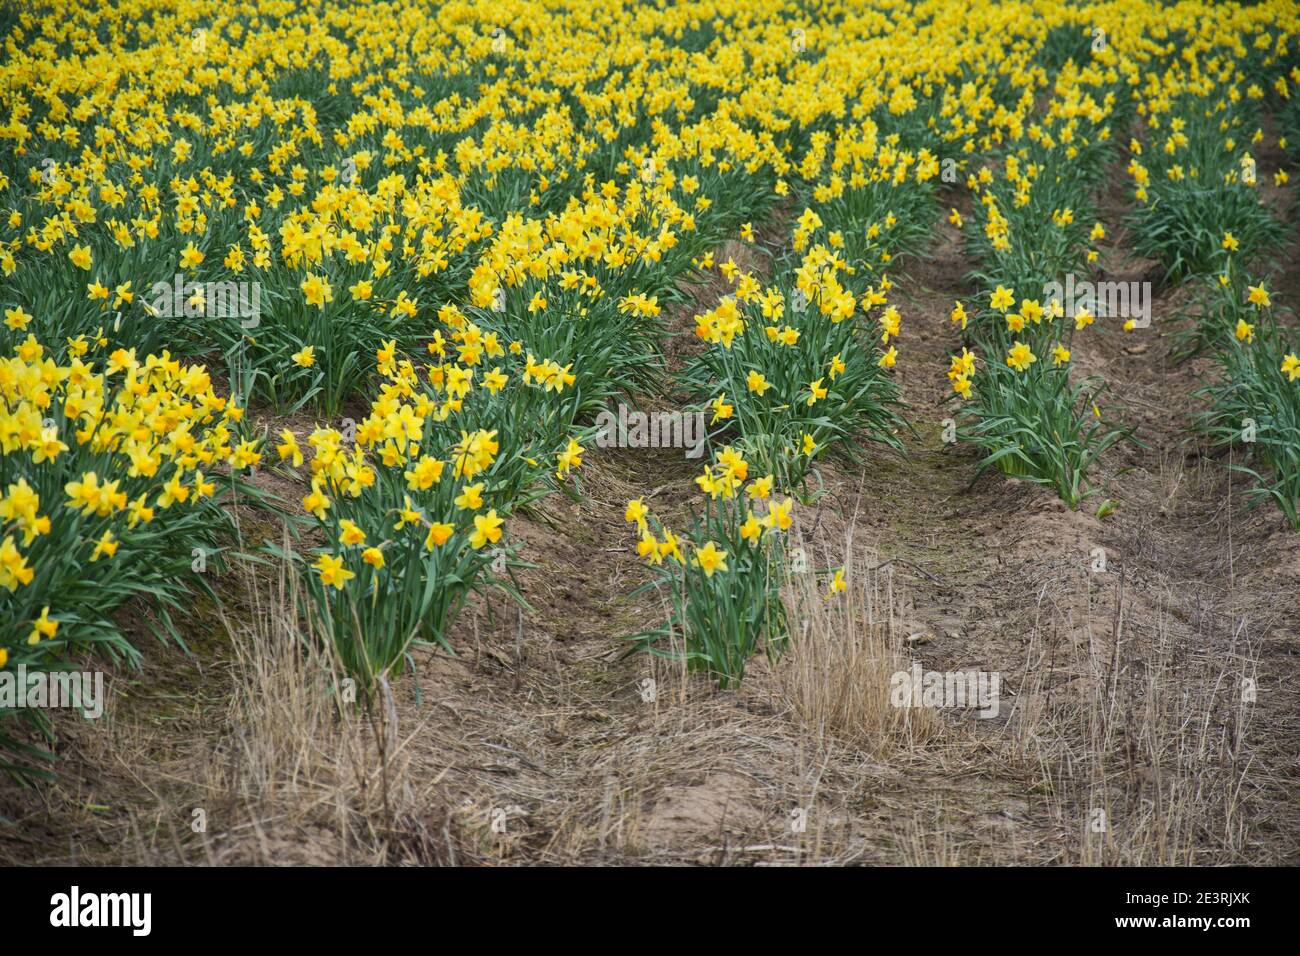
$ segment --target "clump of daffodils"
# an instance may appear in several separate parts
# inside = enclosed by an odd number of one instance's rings
[[[695,514],[688,528],[678,533],[659,520],[641,497],[627,502],[624,518],[636,531],[635,553],[656,570],[667,592],[673,595],[673,612],[663,628],[642,636],[642,644],[650,648],[672,631],[684,632],[689,666],[706,671],[724,686],[742,679],[747,659],[763,643],[770,653],[778,653],[785,640],[785,618],[778,591],[785,572],[787,537],[795,521],[793,498],[776,496],[773,475],[750,476],[748,463],[739,449],[725,445],[695,480],[704,497],[704,512]]]
[[[262,451],[242,433],[243,409],[217,393],[204,366],[181,363],[167,352],[138,356],[133,348],[106,350],[97,343],[73,339],[62,359],[29,333],[0,362],[0,608],[0,665],[53,666],[58,647],[98,645],[129,661],[138,655],[109,614],[135,594],[152,600],[165,627],[171,627],[169,612],[191,588],[204,588],[204,572],[219,568],[223,533],[230,521],[218,503],[235,483],[234,475],[260,463]]]

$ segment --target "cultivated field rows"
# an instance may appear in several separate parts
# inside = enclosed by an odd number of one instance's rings
[[[1300,856],[1295,596],[1300,592],[1300,350],[1293,172],[1300,135],[1296,4],[874,4],[346,3],[332,7],[135,0],[98,8],[62,0],[27,11],[0,10],[0,314],[0,675],[98,675],[97,710],[0,698],[0,860],[17,863],[274,864],[1278,864]]]

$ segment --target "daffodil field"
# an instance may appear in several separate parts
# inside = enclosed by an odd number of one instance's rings
[[[651,490],[619,502],[625,533],[603,543],[638,556],[645,575],[626,589],[666,594],[662,619],[608,641],[677,660],[723,688],[735,688],[756,653],[778,659],[795,636],[782,588],[797,568],[795,534],[816,509],[828,464],[867,470],[942,418],[970,457],[969,480],[992,474],[1048,487],[1069,509],[1096,508],[1102,464],[1144,435],[1116,403],[1104,367],[1076,368],[1079,345],[1104,326],[1137,343],[1151,323],[1150,305],[1075,295],[1076,285],[1103,280],[1101,244],[1115,239],[1158,265],[1157,288],[1187,292],[1181,358],[1212,358],[1214,370],[1182,409],[1188,433],[1235,453],[1236,491],[1300,529],[1300,336],[1287,300],[1263,275],[1292,234],[1300,124],[1300,10],[1295,3],[1024,2],[501,0],[494,2],[216,0],[41,0],[0,7],[0,667],[56,672],[90,656],[129,668],[151,652],[150,637],[187,646],[181,611],[235,563],[291,562],[307,591],[302,613],[370,699],[379,682],[408,672],[418,646],[458,653],[453,630],[462,612],[491,592],[518,602],[516,522],[531,521],[548,495],[584,500],[606,408],[666,402],[707,426],[691,500],[660,508]],[[925,315],[898,293],[902,275],[926,261],[939,227],[956,230],[970,292]],[[38,710],[0,711],[0,768],[23,774],[51,771],[49,724]],[[898,386],[901,373],[943,382],[943,407],[917,409]],[[945,338],[948,361],[908,367],[917,329]],[[813,567],[824,601],[852,600],[842,567]],[[263,541],[247,541],[236,518],[242,509],[285,529]],[[1106,190],[1121,189],[1128,209],[1119,220],[1102,213]]]

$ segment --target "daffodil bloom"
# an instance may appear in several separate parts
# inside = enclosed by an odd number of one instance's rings
[[[792,526],[793,520],[791,513],[793,506],[793,499],[787,498],[783,503],[772,502],[766,515],[763,520],[764,525],[769,528],[773,528],[782,531],[786,531]]]
[[[961,355],[952,357],[950,361],[950,367],[947,374],[950,380],[962,376],[969,377],[974,375],[976,355],[963,346]]]
[[[746,492],[751,500],[765,500],[771,495],[774,478],[771,474],[754,479],[749,485]]]
[[[451,524],[439,522],[434,522],[429,525],[424,544],[425,550],[432,550],[436,547],[443,547],[455,532],[455,527]]]
[[[114,537],[111,530],[105,531],[96,543],[90,561],[95,562],[101,557],[113,558],[118,550],[119,543]]]
[[[15,331],[23,331],[32,320],[33,316],[25,311],[20,305],[6,310],[4,324],[9,328]]]
[[[204,253],[197,249],[192,241],[186,247],[181,253],[180,258],[180,264],[183,269],[192,269],[202,264],[205,258]]]
[[[194,501],[196,502],[206,497],[212,496],[215,491],[215,483],[205,479],[202,471],[196,469],[194,480],[192,486],[194,494]]]
[[[730,482],[722,476],[715,475],[710,467],[706,466],[702,474],[696,477],[695,482],[702,492],[715,499],[724,494],[729,494],[731,487]]]
[[[496,509],[491,509],[484,515],[475,515],[474,520],[475,529],[470,538],[470,546],[478,550],[490,543],[495,544],[501,537],[501,528],[503,521],[497,514]]]
[[[40,616],[32,621],[32,629],[27,639],[28,645],[35,645],[42,639],[52,639],[56,634],[59,628],[60,622],[49,618],[50,607],[46,605],[42,610]]]
[[[404,474],[408,487],[413,490],[427,490],[441,481],[443,471],[445,467],[445,462],[426,455],[420,458],[413,469],[407,470]]]
[[[990,297],[990,306],[998,311],[1005,312],[1013,305],[1015,300],[1014,291],[998,285]]]
[[[477,510],[483,506],[482,492],[485,486],[482,482],[464,486],[461,492],[453,501],[458,508],[465,510]]]
[[[0,585],[12,592],[19,586],[25,586],[30,584],[34,576],[34,569],[30,566],[15,544],[12,535],[5,537],[0,544]]]
[[[304,461],[304,455],[296,440],[296,437],[290,429],[286,428],[281,430],[280,436],[282,440],[277,449],[280,460],[290,460],[293,468],[301,467]]]
[[[658,551],[661,558],[670,556],[680,563],[684,561],[684,556],[681,551],[680,544],[677,538],[671,530],[664,529],[664,537],[662,541],[657,544]]]
[[[394,530],[399,531],[404,527],[408,525],[418,525],[423,523],[423,513],[415,507],[408,494],[404,498],[404,503],[403,507],[397,510],[399,518],[397,522],[394,526]]]
[[[845,592],[847,589],[843,567],[836,570],[834,574],[828,590],[828,597],[832,597],[837,594]]]
[[[714,542],[710,541],[697,549],[692,564],[704,571],[706,577],[711,577],[717,571],[726,571],[728,567],[726,562],[727,552],[718,548]]]
[[[131,503],[128,518],[128,528],[134,528],[140,524],[148,524],[154,519],[154,510],[148,506],[145,497],[141,495]]]
[[[326,511],[331,507],[331,502],[316,483],[313,483],[311,491],[303,498],[302,503],[304,510],[312,514],[320,520],[324,520]]]
[[[1029,346],[1017,340],[1009,351],[1006,360],[1006,364],[1018,372],[1026,372],[1030,365],[1037,361],[1037,357],[1033,353]]]
[[[744,460],[742,452],[729,445],[723,447],[717,456],[717,464],[721,474],[731,481],[733,487],[746,480],[748,476],[748,463]]]
[[[59,439],[57,428],[49,427],[41,430],[40,437],[32,451],[34,464],[40,464],[47,461],[54,461],[60,454],[69,450],[69,446]]]
[[[899,338],[900,332],[901,316],[895,307],[891,305],[882,314],[879,319],[882,330],[881,342],[888,345],[891,337]]]
[[[339,590],[343,589],[347,582],[356,576],[354,572],[344,567],[344,558],[321,554],[314,566],[319,574],[322,585],[326,587],[332,587]]]
[[[556,477],[561,479],[567,476],[573,468],[581,467],[583,448],[575,439],[570,438],[565,449],[560,452],[557,457],[557,464]]]
[[[636,498],[629,501],[625,510],[624,517],[625,521],[636,524],[638,531],[644,532],[646,529],[646,518],[649,513],[649,509],[645,504],[643,498]]]
[[[315,275],[310,275],[300,283],[300,288],[304,295],[307,304],[323,309],[325,305],[333,301],[333,296],[331,288],[325,278]]]

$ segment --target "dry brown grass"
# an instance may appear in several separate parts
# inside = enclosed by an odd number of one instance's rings
[[[938,733],[941,725],[932,709],[895,707],[889,699],[892,674],[906,670],[912,662],[903,649],[906,636],[899,618],[893,573],[888,569],[877,570],[866,560],[854,565],[851,535],[841,552],[851,557],[844,568],[847,591],[830,598],[812,575],[792,575],[782,594],[793,624],[788,650],[775,675],[777,687],[792,711],[821,744],[829,737],[880,756],[898,747],[910,748]]]
[[[249,579],[247,612],[239,622],[222,617],[230,634],[232,686],[224,722],[226,732],[206,741],[201,792],[209,794],[215,810],[199,842],[206,862],[277,863],[286,833],[327,832],[331,837],[317,851],[342,863],[381,858],[379,831],[392,810],[384,806],[385,791],[401,794],[405,764],[397,754],[385,765],[374,765],[374,739],[365,716],[343,702],[346,691],[329,644],[303,632],[298,582],[287,564],[271,582]]]
[[[66,766],[55,785],[35,791],[45,799],[45,814],[75,828],[109,836],[110,849],[87,844],[49,862],[72,862],[83,856],[98,862],[143,864],[276,865],[371,865],[457,861],[451,819],[433,811],[428,779],[417,787],[410,774],[412,749],[430,715],[399,734],[397,707],[385,681],[373,706],[357,705],[328,643],[315,639],[302,611],[303,595],[293,569],[286,563],[269,575],[242,568],[240,619],[221,618],[230,638],[204,682],[220,688],[202,702],[200,719],[161,723],[150,713],[121,713],[121,693],[107,695],[114,706],[100,726],[86,727],[64,720],[60,731],[82,751],[78,756],[96,775],[79,778],[76,766]],[[96,817],[94,811],[126,811],[110,818]]]
[[[1086,626],[1086,641],[1069,643],[1045,625],[1033,633],[1008,725],[1008,757],[1035,770],[1061,834],[1058,861],[1088,865],[1192,865],[1248,862],[1249,826],[1243,804],[1249,794],[1252,754],[1249,734],[1254,707],[1242,683],[1256,676],[1257,651],[1245,637],[1245,620],[1234,622],[1230,633],[1202,633],[1194,646],[1178,640],[1168,606],[1162,603],[1139,623],[1130,621],[1123,580],[1115,591],[1109,633],[1095,633]]]
[[[229,705],[218,733],[204,737],[194,762],[201,769],[196,792],[211,804],[207,828],[192,841],[186,855],[213,864],[325,863],[355,865],[458,862],[455,824],[438,797],[438,779],[414,778],[412,758],[433,714],[427,710],[417,719],[403,723],[389,680],[381,677],[376,698],[358,702],[356,685],[341,671],[330,644],[311,632],[303,591],[292,567],[285,563],[270,580],[250,577],[245,589],[250,598],[238,621],[223,619],[231,638]]]

